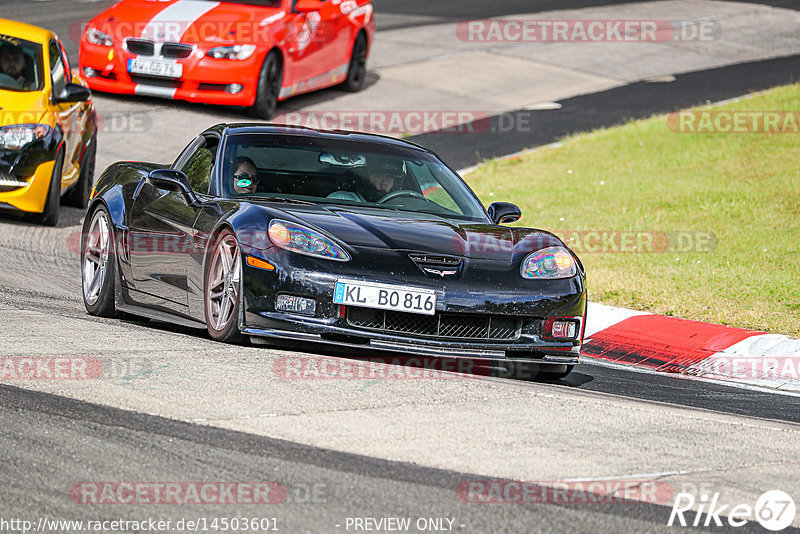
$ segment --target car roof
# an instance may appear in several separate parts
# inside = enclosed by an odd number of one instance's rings
[[[205,131],[215,132],[221,135],[258,134],[272,134],[281,135],[308,136],[327,139],[335,139],[380,144],[421,151],[434,155],[432,151],[412,142],[383,135],[341,130],[322,130],[299,126],[261,123],[231,123],[227,124],[218,124]]]
[[[0,34],[18,38],[39,43],[45,43],[54,35],[52,31],[40,27],[17,21],[0,18]]]

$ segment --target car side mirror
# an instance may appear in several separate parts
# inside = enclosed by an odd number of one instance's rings
[[[298,0],[293,10],[299,13],[305,13],[317,11],[321,10],[325,5],[323,1],[319,0]]]
[[[74,83],[67,83],[60,95],[56,96],[53,101],[58,102],[70,103],[79,102],[84,102],[90,100],[91,96],[91,90],[82,85]]]
[[[191,206],[198,204],[198,198],[192,189],[186,174],[180,171],[171,169],[159,169],[151,172],[148,176],[148,181],[157,188],[180,193],[188,205]]]
[[[488,207],[488,213],[492,221],[496,224],[506,224],[518,221],[522,215],[520,208],[512,203],[502,202],[495,202]]]

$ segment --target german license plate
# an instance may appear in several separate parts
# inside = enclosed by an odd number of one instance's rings
[[[436,294],[434,290],[415,288],[406,288],[378,283],[345,281],[336,281],[333,302],[337,304],[391,310],[419,314],[434,315],[436,310]]]
[[[140,58],[128,59],[128,71],[131,73],[170,78],[181,78],[183,66],[174,62]]]

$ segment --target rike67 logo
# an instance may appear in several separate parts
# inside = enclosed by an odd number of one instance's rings
[[[792,525],[796,515],[796,506],[791,496],[782,490],[772,490],[766,492],[759,497],[754,506],[744,503],[733,505],[720,502],[720,493],[715,493],[711,496],[704,494],[697,498],[692,493],[677,493],[668,522],[667,526],[696,527],[741,527],[747,524],[749,520],[755,519],[762,527],[770,531],[780,531]]]

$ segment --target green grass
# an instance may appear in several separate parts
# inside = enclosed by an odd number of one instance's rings
[[[524,215],[519,225],[548,229],[569,240],[569,232],[602,231],[699,232],[716,236],[712,251],[632,253],[606,253],[578,252],[587,270],[590,299],[596,302],[739,327],[800,336],[800,134],[676,134],[667,127],[666,115],[566,138],[561,147],[543,149],[513,160],[487,162],[465,178],[486,203],[503,200],[519,203]],[[727,110],[800,111],[800,83],[743,98],[715,109]]]

